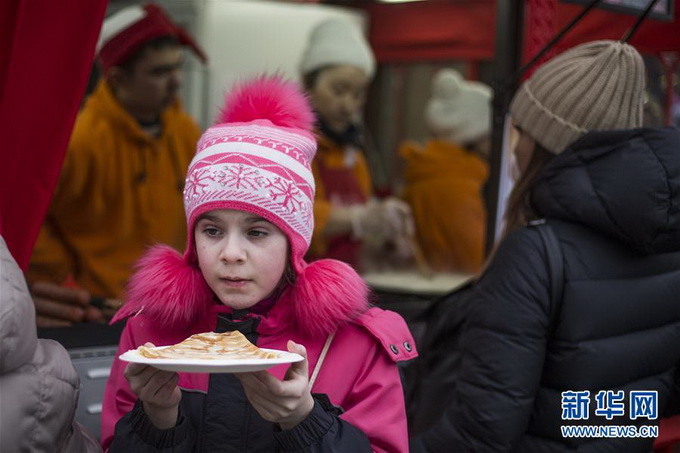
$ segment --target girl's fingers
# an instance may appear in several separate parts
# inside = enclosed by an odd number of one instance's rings
[[[173,377],[171,373],[155,370],[147,382],[140,389],[138,394],[140,399],[144,401],[155,402],[157,401],[159,392]]]
[[[253,375],[256,373],[244,373],[238,375],[245,391],[251,395],[258,395],[260,399],[275,403],[279,397],[273,394],[271,390],[263,381],[263,377]],[[273,379],[278,381],[276,378],[266,373],[268,375]]]
[[[179,378],[177,374],[172,374],[169,378],[165,383],[158,388],[154,396],[153,395],[153,400],[159,404],[164,405],[169,404],[173,404],[181,398],[181,393],[178,393],[179,389],[177,386]]]
[[[154,381],[150,387],[151,390],[156,389],[153,396],[157,397],[169,389],[172,391],[176,385],[178,381],[178,375],[175,373],[170,373],[166,375],[159,373],[155,377]]]
[[[149,369],[154,369],[148,365],[129,362],[124,372],[126,376],[130,376],[130,377],[139,375]],[[150,347],[155,347],[153,343],[147,342],[143,346]]]
[[[304,378],[308,380],[308,364],[307,353],[306,348],[302,345],[289,340],[287,345],[290,352],[296,353],[302,356],[304,360],[292,364],[286,374],[286,381],[293,374],[306,377]]]
[[[138,375],[146,369],[150,367],[146,365],[134,363],[128,363],[125,370],[125,375],[128,376],[134,376]]]
[[[132,363],[126,366],[125,375],[130,385],[131,390],[142,400],[148,400],[154,397],[161,387],[173,379],[177,379],[177,374],[172,372],[163,371],[150,366]]]
[[[271,401],[266,395],[246,390],[247,399],[260,415],[266,420],[273,422],[277,422],[282,416],[282,411],[285,410],[285,406],[280,405],[278,401]]]
[[[157,370],[149,366],[141,364],[129,363],[124,371],[124,375],[128,381],[131,389],[135,393],[140,397],[140,393],[148,383]]]
[[[303,345],[296,343],[292,340],[287,341],[287,347],[289,352],[291,352],[296,353],[300,355],[305,359],[307,359],[307,354],[306,347]],[[296,362],[299,363],[301,362]]]
[[[251,383],[258,382],[266,386],[266,382],[268,382],[268,378],[272,377],[270,373],[266,371],[255,371],[257,372],[239,373],[235,374],[236,377],[243,382],[247,382]]]

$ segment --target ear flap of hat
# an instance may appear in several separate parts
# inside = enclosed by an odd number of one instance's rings
[[[154,246],[136,264],[137,270],[130,280],[128,287],[127,302],[115,315],[111,322],[116,322],[126,317],[142,313],[166,326],[180,326],[195,322],[205,315],[213,299],[212,291],[206,282],[199,268],[188,264],[179,252],[168,246]]]
[[[368,298],[369,290],[364,281],[351,266],[339,261],[330,259],[322,259],[311,263],[299,271],[296,282],[282,296],[281,303],[290,304],[289,308],[292,313],[291,321],[297,328],[300,334],[309,337],[321,337],[326,336],[336,330],[338,326],[349,322],[368,308]]]

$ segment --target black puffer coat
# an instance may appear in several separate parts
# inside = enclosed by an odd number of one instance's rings
[[[556,321],[551,321],[550,291],[545,252],[536,229],[525,227],[508,236],[499,248],[491,264],[476,287],[467,330],[462,334],[463,360],[455,396],[440,422],[412,442],[412,452],[613,452],[650,452],[653,439],[564,438],[560,425],[656,425],[659,420],[629,419],[629,391],[634,390],[658,390],[658,411],[661,418],[676,393],[676,372],[680,358],[680,130],[668,129],[592,133],[579,140],[548,164],[534,192],[534,206],[545,216],[559,239],[564,259],[564,292]],[[590,390],[590,414],[586,421],[562,421],[562,392]],[[601,390],[624,390],[625,415],[608,420],[593,413],[597,407],[595,396]]]

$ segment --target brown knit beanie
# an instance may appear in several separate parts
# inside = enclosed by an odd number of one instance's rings
[[[616,41],[602,40],[582,44],[559,55],[541,66],[520,88],[512,100],[510,111],[515,124],[550,152],[559,154],[580,137],[591,131],[638,128],[642,126],[645,77],[644,63],[639,53],[630,45]]]

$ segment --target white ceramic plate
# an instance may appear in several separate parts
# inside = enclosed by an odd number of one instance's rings
[[[149,358],[142,355],[136,350],[130,350],[119,356],[120,359],[124,361],[143,364],[150,365],[162,370],[180,372],[207,373],[240,373],[264,370],[276,365],[298,362],[304,359],[298,354],[284,351],[261,348],[266,352],[276,352],[280,357],[269,359],[233,359],[229,360],[201,359],[159,359]],[[158,347],[159,350],[165,347]]]

